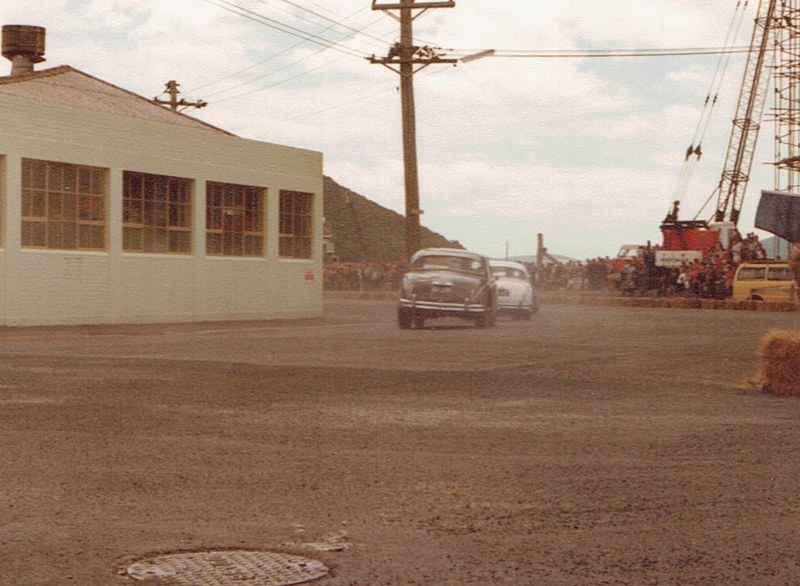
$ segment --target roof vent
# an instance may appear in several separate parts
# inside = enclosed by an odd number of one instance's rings
[[[24,25],[2,25],[2,55],[12,62],[11,76],[15,76],[33,73],[35,64],[44,61],[45,45],[45,31],[43,27]]]

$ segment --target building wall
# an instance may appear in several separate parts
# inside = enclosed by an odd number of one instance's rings
[[[315,317],[322,314],[322,155],[316,152],[243,139],[210,130],[195,129],[48,104],[0,95],[0,325],[127,323]],[[109,169],[108,230],[106,251],[97,252],[22,249],[20,245],[21,227],[21,159],[34,159],[100,167]],[[193,179],[194,183],[192,255],[142,254],[122,251],[122,171],[133,171]],[[217,257],[205,255],[206,180],[267,188],[264,258]],[[313,253],[311,259],[283,259],[278,256],[278,196],[280,189],[313,193]]]

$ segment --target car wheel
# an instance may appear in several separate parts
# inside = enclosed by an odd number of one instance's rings
[[[493,327],[496,322],[495,316],[487,312],[477,316],[475,319],[475,326],[479,328],[486,328]]]
[[[411,328],[413,320],[413,315],[411,310],[407,308],[398,308],[397,319],[398,317],[398,326],[402,329],[407,329]]]
[[[426,319],[424,315],[420,313],[414,313],[413,318],[413,323],[414,327],[420,329],[424,328]]]
[[[521,310],[518,314],[519,319],[524,320],[530,320],[531,316],[531,310]]]

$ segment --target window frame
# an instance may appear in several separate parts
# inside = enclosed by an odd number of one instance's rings
[[[20,245],[22,249],[43,250],[64,250],[86,252],[106,252],[108,247],[109,168],[57,161],[23,158],[21,162],[21,188]]]
[[[122,187],[122,249],[123,253],[144,254],[192,255],[194,248],[194,204],[195,194],[195,179],[126,170],[123,174]]]
[[[313,193],[281,189],[279,193],[279,259],[296,259],[309,260],[314,257],[314,240],[313,236],[315,199]]]
[[[262,187],[212,181],[206,181],[206,255],[214,257],[243,258],[263,258],[265,254],[267,188]]]

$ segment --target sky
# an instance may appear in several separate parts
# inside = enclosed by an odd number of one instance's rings
[[[717,200],[703,207],[719,182],[745,65],[744,54],[641,57],[530,58],[531,52],[704,48],[749,45],[757,1],[751,3],[736,26],[736,0],[558,0],[456,0],[455,7],[430,9],[414,19],[414,42],[455,58],[494,48],[494,56],[455,65],[431,65],[414,74],[421,224],[473,250],[492,256],[535,254],[538,233],[550,252],[579,259],[615,255],[622,244],[661,242],[659,226],[677,195],[681,200],[681,219],[710,218]],[[2,0],[0,23],[46,26],[46,60],[38,69],[66,64],[148,98],[160,96],[167,81],[177,79],[184,99],[206,101],[207,107],[184,112],[246,138],[323,152],[324,174],[350,189],[402,215],[405,205],[399,74],[368,60],[370,56],[384,57],[399,38],[399,23],[386,11],[372,10],[371,0]],[[759,139],[739,227],[744,233],[752,230],[760,189],[773,189],[774,129],[766,122]],[[703,156],[687,167],[683,157],[701,127]],[[703,105],[710,92],[719,97],[710,115]],[[10,63],[0,64],[0,76],[10,73]]]

